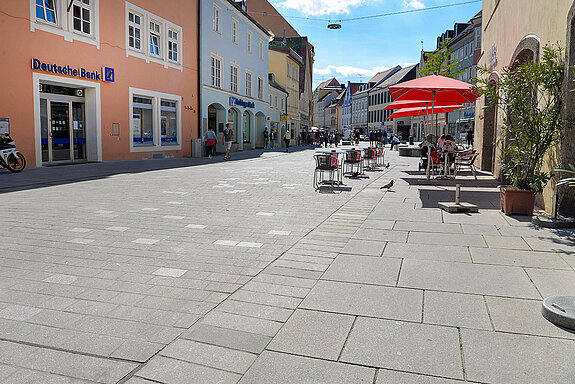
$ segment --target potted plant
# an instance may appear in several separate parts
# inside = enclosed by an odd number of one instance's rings
[[[512,185],[501,187],[502,210],[508,215],[515,214],[532,215],[536,194],[541,193],[553,174],[542,170],[543,160],[548,150],[560,142],[561,136],[565,123],[562,113],[565,66],[562,48],[547,45],[543,49],[540,61],[521,63],[516,61],[513,66],[504,68],[497,83],[490,82],[486,76],[476,82],[477,91],[486,96],[486,108],[493,107],[503,110],[503,122],[501,128],[501,135],[496,144],[500,149],[499,162],[503,176]],[[477,69],[480,74],[489,75],[489,70],[485,67]]]

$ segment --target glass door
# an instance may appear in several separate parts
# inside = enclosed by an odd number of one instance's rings
[[[50,133],[49,133],[51,144],[49,145],[51,154],[51,162],[69,161],[72,160],[71,154],[70,125],[70,103],[66,102],[60,102],[52,101],[50,104]]]
[[[84,103],[76,102],[72,102],[73,134],[73,159],[74,161],[86,159],[86,137],[84,117]]]

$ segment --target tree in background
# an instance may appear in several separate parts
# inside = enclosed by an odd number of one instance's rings
[[[461,58],[455,58],[447,45],[451,39],[446,39],[441,43],[440,48],[426,56],[424,63],[424,67],[418,71],[420,77],[436,74],[451,78],[455,78],[465,70],[458,69]]]

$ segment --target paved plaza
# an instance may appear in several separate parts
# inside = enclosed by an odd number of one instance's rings
[[[115,162],[28,169],[18,175],[0,171],[0,204],[3,213],[0,258],[0,383],[119,383],[140,384],[163,383],[283,383],[454,384],[462,382],[515,384],[544,383],[575,383],[575,334],[552,325],[539,314],[543,297],[575,294],[575,232],[534,227],[524,218],[500,214],[497,182],[483,173],[476,182],[467,171],[456,181],[462,185],[462,200],[479,205],[480,213],[450,214],[439,210],[437,202],[454,200],[454,180],[426,182],[417,169],[419,158],[399,157],[396,151],[386,151],[389,168],[368,172],[364,178],[346,179],[344,188],[313,190],[313,150],[310,146],[290,152],[254,151],[234,154],[233,159],[174,159]],[[394,179],[391,191],[379,188]]]

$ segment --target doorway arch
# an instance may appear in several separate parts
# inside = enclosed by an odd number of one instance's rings
[[[264,142],[264,131],[266,127],[266,116],[261,111],[256,113],[255,117],[256,121],[255,122],[255,147],[259,148],[263,148],[265,143]]]
[[[252,143],[252,137],[254,121],[252,112],[248,110],[244,110],[242,117],[242,141],[244,149],[251,149]]]
[[[212,129],[216,134],[218,138],[218,144],[215,150],[222,151],[223,147],[223,132],[226,121],[226,111],[225,107],[218,103],[213,103],[208,106],[208,122],[206,130]],[[206,132],[202,132],[202,138],[206,136]]]

